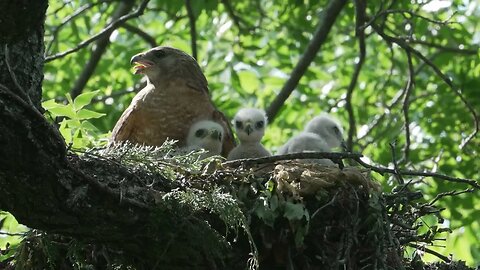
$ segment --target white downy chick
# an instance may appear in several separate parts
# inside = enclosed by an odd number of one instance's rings
[[[334,148],[341,146],[344,148],[345,146],[343,138],[343,129],[338,121],[327,114],[322,114],[315,117],[306,124],[305,130],[290,139],[279,149],[278,154],[298,153],[305,152],[331,152],[333,147]],[[335,165],[330,159],[319,159],[314,161],[326,165]]]
[[[261,140],[263,137],[267,123],[267,118],[265,113],[262,109],[244,108],[237,112],[234,118],[235,131],[240,142],[229,154],[227,159],[231,160],[247,158],[253,158],[271,156],[271,153],[261,144]]]
[[[186,146],[183,150],[183,152],[189,152],[202,149],[206,150],[208,152],[203,153],[201,157],[205,158],[221,154],[224,135],[224,129],[220,124],[213,121],[207,120],[202,120],[195,123],[190,127],[186,142]]]

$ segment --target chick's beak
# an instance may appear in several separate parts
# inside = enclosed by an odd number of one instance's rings
[[[211,137],[215,139],[220,141],[221,139],[221,133],[217,130],[213,130],[211,134]]]
[[[347,152],[348,152],[348,148],[346,143],[343,139],[341,142],[341,146],[342,150],[346,151]]]
[[[247,123],[245,127],[245,132],[248,134],[246,135],[250,135],[253,131],[253,128],[251,124],[249,123]]]

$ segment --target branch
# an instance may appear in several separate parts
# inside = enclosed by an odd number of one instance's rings
[[[278,161],[286,160],[303,159],[330,159],[334,160],[353,159],[358,159],[362,157],[362,155],[358,153],[354,153],[344,152],[340,153],[330,152],[304,152],[300,153],[296,153],[281,155],[276,155],[267,157],[255,158],[242,159],[227,161],[222,164],[227,166],[252,165],[256,165],[261,164],[272,163]]]
[[[319,23],[312,39],[308,45],[306,50],[293,70],[292,69],[291,75],[279,93],[267,109],[267,116],[271,124],[273,122],[280,109],[297,86],[301,78],[306,71],[308,67],[314,59],[317,53],[325,42],[328,34],[331,30],[335,21],[343,7],[344,7],[347,1],[345,0],[330,0],[328,5],[322,15]]]
[[[75,47],[60,53],[46,57],[44,62],[49,62],[66,56],[79,50],[87,46],[91,43],[97,40],[110,31],[117,28],[122,24],[127,21],[133,18],[139,17],[139,16],[143,15],[148,3],[151,0],[144,0],[140,5],[137,10],[120,18],[109,25],[100,32],[88,39],[81,42]]]
[[[453,182],[467,184],[475,188],[480,190],[480,186],[479,182],[472,179],[466,179],[453,177],[446,175],[425,171],[424,172],[408,170],[397,170],[401,175],[430,177],[434,178],[448,181]],[[371,165],[364,162],[359,158],[356,158],[355,161],[364,167],[381,174],[389,173],[387,174],[396,174],[395,169],[391,169],[386,167],[378,166]]]
[[[191,0],[185,0],[185,3],[189,20],[190,27],[191,45],[192,57],[198,61],[197,56],[197,47],[196,24],[196,20],[195,15],[192,9],[191,2]]]
[[[15,74],[10,64],[10,53],[7,42],[4,46],[5,58],[5,62],[7,69],[14,84],[17,88],[19,93],[24,100],[33,106],[34,106],[32,101],[25,90],[24,89],[19,83]]]
[[[107,47],[110,43],[110,36],[114,29],[112,28],[99,38],[96,42],[93,50],[87,63],[70,91],[70,93],[73,99],[82,93],[83,90],[88,81],[93,74],[97,66]],[[122,17],[130,11],[133,7],[134,1],[121,1],[117,7],[112,17],[114,21]]]
[[[409,159],[410,143],[411,145],[410,134],[410,130],[409,126],[410,124],[409,115],[410,95],[415,83],[415,79],[414,75],[415,73],[412,61],[411,53],[408,51],[406,51],[408,63],[409,76],[407,82],[405,89],[405,95],[402,108],[404,116],[405,124],[405,130],[406,142],[404,148],[404,156],[401,161],[408,161]]]
[[[110,2],[109,0],[102,0],[100,1],[86,4],[82,6],[77,9],[71,14],[63,19],[61,23],[53,28],[52,35],[51,33],[52,39],[46,47],[46,48],[45,52],[49,52],[54,42],[57,38],[57,36],[60,30],[68,23],[72,21],[86,11],[98,5],[103,3]],[[66,3],[61,7],[65,7]],[[59,11],[61,9],[58,9],[55,13]]]
[[[426,46],[433,48],[437,48],[443,52],[449,52],[461,54],[472,55],[477,55],[479,51],[478,49],[463,49],[452,47],[443,46],[435,43],[413,39],[409,39],[409,42],[413,44],[418,44]]]
[[[353,138],[356,133],[356,124],[355,117],[352,105],[352,99],[353,91],[357,83],[360,72],[364,62],[366,53],[365,36],[364,30],[361,27],[365,21],[365,16],[366,4],[364,0],[355,0],[356,10],[356,35],[358,39],[359,51],[359,60],[355,67],[353,75],[349,85],[347,89],[346,98],[346,102],[345,106],[348,114],[349,121],[349,125],[347,141],[347,148],[349,151],[353,151]]]
[[[241,17],[236,14],[234,9],[229,0],[221,0],[222,4],[224,5],[226,10],[233,22],[239,30],[240,32],[244,32],[246,30],[250,30],[244,28],[243,25],[247,25],[248,27],[248,23],[245,22],[242,17]]]
[[[148,43],[150,47],[157,47],[158,45],[154,37],[153,37],[144,31],[137,27],[129,24],[127,23],[125,23],[121,25],[121,27],[126,29],[126,30],[139,36],[147,43]]]
[[[405,40],[387,35],[376,25],[372,23],[372,27],[385,41],[397,44],[399,46],[405,50],[410,52],[422,61],[432,69],[444,82],[444,83],[448,85],[461,100],[471,113],[474,122],[475,130],[461,143],[460,148],[462,148],[472,140],[480,130],[479,124],[480,122],[477,114],[475,110],[471,104],[467,101],[461,92],[445,74],[431,61],[421,53],[417,50],[409,45]]]
[[[440,199],[447,196],[455,196],[461,194],[467,193],[471,193],[475,191],[473,188],[468,188],[470,189],[467,189],[459,191],[454,190],[446,192],[441,193],[436,195],[436,196],[432,201],[427,204],[428,206],[432,206]]]

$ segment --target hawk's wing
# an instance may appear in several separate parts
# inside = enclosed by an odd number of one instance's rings
[[[123,113],[117,122],[112,132],[111,141],[112,142],[121,142],[129,140],[129,142],[132,138],[131,137],[134,130],[136,117],[136,106],[129,106]]]
[[[222,156],[227,157],[229,153],[236,145],[236,144],[231,127],[228,120],[223,113],[217,110],[213,111],[212,119],[218,123],[220,123],[224,129],[225,130],[225,134],[222,147]]]

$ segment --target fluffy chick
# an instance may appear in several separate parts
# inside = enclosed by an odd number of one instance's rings
[[[183,152],[189,152],[202,149],[206,150],[206,152],[202,154],[201,158],[205,158],[221,154],[224,135],[224,129],[220,124],[213,121],[207,120],[202,120],[195,123],[190,127],[186,141],[186,146],[183,150]]]
[[[263,137],[267,123],[267,118],[265,113],[262,109],[244,108],[237,112],[234,118],[234,125],[237,136],[240,142],[228,155],[227,159],[230,160],[271,156],[271,153],[261,144],[261,140]]]
[[[345,147],[343,136],[343,129],[339,122],[328,114],[322,114],[315,117],[307,123],[304,130],[290,139],[279,149],[278,154],[298,153],[305,152],[331,152],[332,149],[340,146]],[[333,165],[334,163],[328,159],[319,159],[314,161],[326,165]]]

